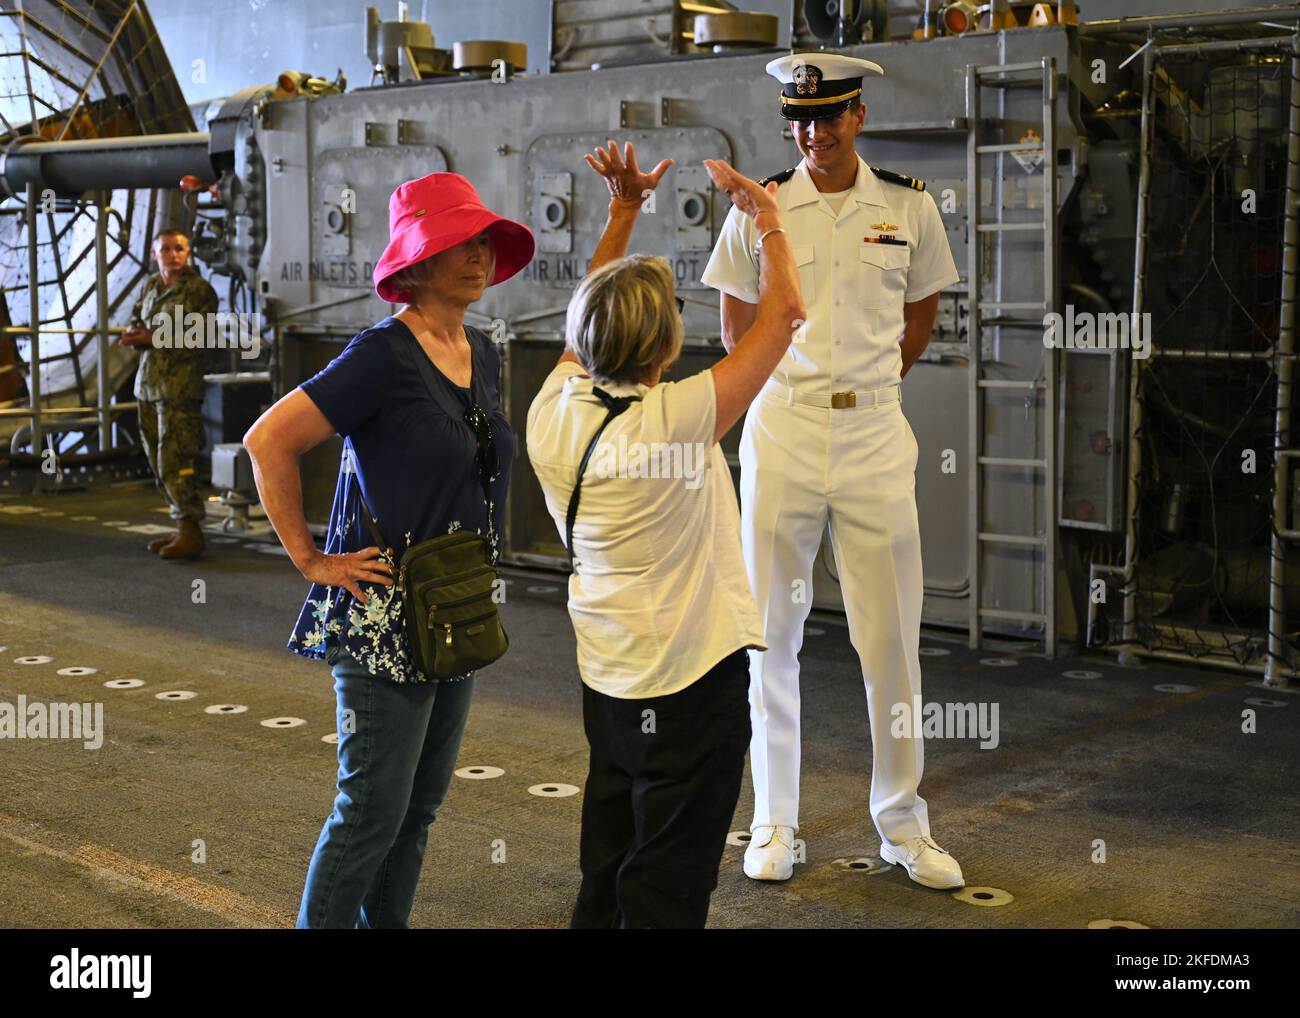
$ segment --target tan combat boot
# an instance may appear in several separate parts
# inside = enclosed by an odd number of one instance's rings
[[[152,540],[147,544],[148,551],[159,553],[163,547],[179,537],[179,530],[174,530]]]
[[[179,524],[179,532],[177,537],[163,547],[159,553],[162,558],[172,560],[197,558],[204,551],[205,543],[200,527],[193,521],[188,519],[182,519]]]

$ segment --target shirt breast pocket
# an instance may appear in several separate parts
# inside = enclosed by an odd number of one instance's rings
[[[813,245],[792,245],[792,254],[799,271],[801,294],[805,306],[809,306],[814,302],[816,294],[815,249]]]
[[[907,277],[910,264],[910,246],[873,244],[863,244],[860,249],[860,274],[859,289],[861,306],[872,309],[901,305],[907,284]]]

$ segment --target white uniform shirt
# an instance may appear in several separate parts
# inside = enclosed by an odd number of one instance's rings
[[[960,280],[938,210],[930,193],[880,180],[860,156],[854,188],[836,215],[816,188],[802,160],[791,178],[778,186],[777,200],[798,267],[807,320],[771,377],[780,384],[811,393],[864,391],[901,382],[902,360],[899,344],[904,334],[903,304],[924,298]],[[758,303],[759,266],[755,250],[758,237],[752,218],[732,208],[701,279],[705,284],[749,303]],[[873,244],[863,238],[892,234],[906,245]]]
[[[575,573],[570,577],[568,605],[576,636],[581,681],[598,692],[617,698],[635,699],[675,693],[695,682],[729,654],[746,647],[767,649],[741,552],[737,498],[725,457],[713,438],[717,410],[711,370],[680,381],[647,385],[600,384],[608,394],[642,396],[605,428],[584,474],[574,533]],[[566,360],[553,369],[529,408],[526,430],[527,452],[562,540],[565,533],[567,510],[583,452],[608,411],[591,392],[594,384],[579,364]]]

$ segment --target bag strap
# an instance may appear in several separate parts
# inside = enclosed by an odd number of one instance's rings
[[[597,386],[593,386],[592,393],[597,396],[608,411],[606,416],[592,437],[586,448],[578,469],[574,487],[569,501],[566,518],[566,543],[570,568],[573,569],[573,531],[579,503],[582,478],[601,434],[612,420],[627,410],[632,403],[641,400],[640,396],[628,396],[620,397],[612,396]]]
[[[494,519],[495,503],[491,493],[491,485],[479,467],[480,485],[484,495],[486,532],[485,553],[487,564],[494,566],[499,558],[499,536],[496,531]],[[483,379],[485,370],[482,366],[481,343],[492,341],[485,338],[477,341],[472,334],[478,332],[472,325],[463,327],[471,347],[472,369],[470,398],[480,406],[484,413],[490,413],[487,407],[477,400],[477,393],[480,389],[486,393],[486,383]],[[433,368],[428,357],[421,355],[425,368],[425,383],[432,397],[433,391],[429,384],[434,375]],[[477,455],[482,456],[481,448]]]
[[[495,535],[494,512],[495,506],[491,495],[490,486],[480,469],[479,475],[485,503],[487,538],[485,542],[485,553],[489,564],[494,565],[497,557],[492,546]],[[436,388],[437,383],[433,365],[416,339],[414,345],[416,349],[413,355],[419,364],[417,371],[431,399],[435,404],[439,403]],[[466,325],[465,332],[471,348],[472,369],[471,384],[471,399],[475,399],[482,372],[480,368],[480,352],[471,333],[474,327]],[[387,547],[366,504],[358,481],[358,494],[363,514],[363,519],[372,538],[377,540],[380,548]]]
[[[382,551],[386,551],[389,547],[382,534],[379,530],[366,502],[355,467],[355,454],[349,447],[344,450],[344,456],[351,457],[353,465],[352,471],[363,521],[372,539]]]

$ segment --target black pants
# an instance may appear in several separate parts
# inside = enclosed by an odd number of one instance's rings
[[[726,839],[738,798],[751,731],[748,700],[749,675],[747,650],[732,653],[689,687],[671,695],[642,699],[618,699],[584,688],[584,724],[591,752],[583,803],[580,857],[582,882],[570,928],[703,928]]]

